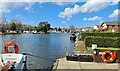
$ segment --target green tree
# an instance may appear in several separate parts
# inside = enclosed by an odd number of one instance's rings
[[[16,30],[16,25],[17,24],[13,23],[11,25],[11,30],[14,31]]]
[[[1,24],[1,29],[2,33],[6,33],[7,28],[5,24]]]
[[[45,33],[49,33],[48,32],[50,29],[50,24],[47,22],[40,22],[37,28],[38,33],[40,31],[41,31]]]
[[[2,29],[2,33],[5,33],[5,31],[4,27],[0,28]]]
[[[58,31],[61,31],[61,28],[59,26]]]
[[[57,31],[57,27],[53,28]]]
[[[16,25],[16,29],[18,33],[24,32],[23,31],[23,26],[21,22],[18,22]]]

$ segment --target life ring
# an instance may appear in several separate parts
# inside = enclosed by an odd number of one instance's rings
[[[114,53],[110,51],[106,51],[102,53],[102,60],[107,63],[111,63],[115,60],[116,56],[116,51],[114,51]],[[109,59],[107,58],[109,55],[110,58]]]
[[[5,45],[5,53],[14,53],[18,54],[19,50],[18,45],[17,45],[13,42],[9,42],[9,43]],[[8,48],[10,47],[8,46],[13,46],[15,50],[15,52],[9,52]]]

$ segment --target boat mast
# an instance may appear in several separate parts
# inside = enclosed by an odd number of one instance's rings
[[[1,46],[2,50],[0,53],[0,55],[1,59],[0,57],[1,64],[5,64],[4,63],[3,59],[2,54],[4,51],[3,46],[4,48],[5,43],[4,40],[4,36],[2,36],[1,41],[2,48]],[[2,16],[1,14],[2,18],[2,19],[1,23],[4,24],[3,21],[3,17],[4,19],[3,14],[3,8],[1,8],[2,12],[1,11]]]
[[[3,41],[2,48],[2,53],[3,53],[4,41],[4,37],[2,35],[2,43]],[[3,21],[3,8],[1,8],[2,12],[2,24],[4,24]]]
[[[5,29],[7,34],[8,30],[8,22],[7,22],[5,14],[3,8],[1,8],[2,12],[2,25],[6,27],[5,28],[4,31]],[[4,52],[5,40],[4,36],[2,36],[2,44],[3,42],[2,47],[2,52]]]

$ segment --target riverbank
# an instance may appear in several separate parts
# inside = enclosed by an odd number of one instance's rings
[[[78,41],[78,38],[75,43],[76,45],[74,49],[74,53],[72,56],[71,54],[71,58],[74,54],[76,55],[81,55],[80,59],[77,59],[77,61],[75,56],[73,60],[72,57],[71,60],[67,58],[66,60],[66,57],[57,59],[57,60],[54,65],[53,70],[58,71],[60,70],[65,71],[63,70],[67,71],[65,70],[70,71],[118,71],[118,70],[120,67],[119,68],[119,63],[103,63],[105,62],[97,63],[97,62],[93,60],[94,61],[90,61],[90,58],[88,57],[95,57],[93,56],[94,54],[93,50],[89,50],[86,46],[85,48],[85,45],[83,41]],[[86,58],[87,56],[87,60]]]
[[[74,61],[70,61],[66,60],[66,56],[65,58],[61,58],[57,59],[57,64],[54,65],[53,70],[54,71],[60,71],[58,70],[67,71],[65,70],[70,71],[118,71],[119,67],[118,65],[120,64],[116,63],[110,63],[112,64],[108,63],[100,63],[90,62],[86,62]]]
[[[41,32],[33,33],[1,33],[0,31],[0,35],[4,35],[17,34],[58,34],[65,33],[66,35],[67,32],[51,32],[45,33]],[[68,34],[69,34],[70,33],[68,33]]]

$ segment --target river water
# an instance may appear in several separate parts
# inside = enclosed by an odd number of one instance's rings
[[[0,42],[1,40],[0,44],[2,45],[0,45],[1,51],[4,46],[3,44],[5,44],[9,42],[9,40],[10,42],[12,38],[14,38],[14,42],[18,44],[19,48],[19,52],[21,53],[25,52],[29,54],[36,55],[34,56],[29,56],[28,54],[27,58],[28,56],[27,60],[28,58],[27,63],[27,65],[29,69],[45,69],[50,68],[53,64],[54,63],[53,60],[55,60],[55,59],[60,57],[64,57],[66,53],[73,53],[74,43],[73,41],[70,41],[70,35],[72,34],[64,33],[61,33],[57,34],[25,34],[9,35],[0,35]],[[37,57],[43,57],[47,59],[45,59],[39,58]]]

